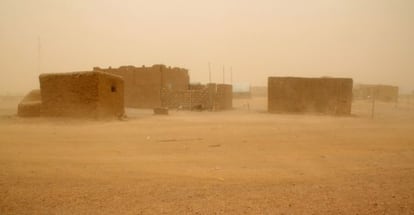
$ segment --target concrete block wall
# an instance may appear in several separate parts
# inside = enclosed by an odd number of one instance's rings
[[[212,83],[205,85],[199,85],[190,87],[190,89],[186,90],[176,91],[172,91],[168,89],[163,89],[162,94],[162,106],[170,108],[176,108],[180,107],[184,109],[188,109],[190,110],[194,109],[213,110],[227,110],[232,108],[232,90],[231,85],[213,84]]]
[[[194,90],[190,90],[172,91],[167,89],[163,89],[162,98],[162,103],[163,107],[174,108],[181,108],[189,110],[196,109],[212,109],[208,102],[209,94],[208,90],[205,87],[204,89]]]

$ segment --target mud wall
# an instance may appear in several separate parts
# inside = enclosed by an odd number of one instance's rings
[[[218,110],[227,110],[232,109],[232,102],[233,96],[232,89],[232,85],[224,84],[217,84],[217,91],[215,101],[215,105],[216,105],[215,109]]]
[[[137,108],[152,108],[161,106],[161,90],[164,88],[174,91],[184,90],[188,89],[189,80],[188,71],[184,69],[167,67],[163,65],[155,65],[151,67],[144,67],[125,66],[113,69],[115,68],[102,69],[97,67],[93,71],[103,71],[123,77],[125,85],[125,106]]]
[[[42,102],[41,111],[41,116],[64,117],[90,117],[95,118],[117,116],[123,115],[124,111],[123,96],[123,81],[121,77],[116,76],[100,72],[76,72],[72,73],[50,74],[43,74],[39,76]]]
[[[18,110],[17,112],[18,116],[23,117],[36,117],[40,116],[41,102],[41,94],[39,89],[35,90],[33,90],[28,93],[22,100],[18,105]]]
[[[268,82],[268,112],[314,112],[341,115],[348,115],[351,113],[352,97],[352,89],[353,83],[352,79],[346,78],[305,78],[283,77],[269,77]]]
[[[110,75],[102,73],[99,73],[98,77],[99,77],[98,91],[99,95],[98,104],[98,116],[100,117],[111,116],[115,116],[119,117],[124,115],[124,80],[120,77],[115,77],[114,75]]]

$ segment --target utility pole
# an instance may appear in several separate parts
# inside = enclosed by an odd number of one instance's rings
[[[40,74],[41,72],[41,44],[40,35],[38,38],[38,48],[37,46],[38,50],[36,51],[38,51],[37,56],[38,54],[37,59],[37,73]]]
[[[225,66],[223,65],[222,73],[223,77],[222,76],[223,80],[223,84],[225,84]]]
[[[232,67],[230,67],[230,83],[233,84],[233,80]]]
[[[209,83],[211,83],[211,64],[209,61],[208,63],[209,77]]]
[[[376,85],[373,90],[372,97],[372,105],[371,114],[371,118],[374,119],[375,111],[375,107],[377,92],[378,88]]]

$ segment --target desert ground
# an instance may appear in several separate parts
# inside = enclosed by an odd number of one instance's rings
[[[169,116],[154,116],[150,110],[127,109],[128,118],[124,120],[106,120],[102,121],[47,118],[20,118],[16,116],[16,109],[19,98],[2,97],[0,101],[0,214],[211,214],[414,214],[414,104],[402,102],[398,104],[377,103],[375,119],[370,118],[371,102],[360,101],[354,102],[352,116],[340,117],[312,114],[266,114],[266,98],[234,100],[234,110],[221,112],[195,112],[171,110]]]

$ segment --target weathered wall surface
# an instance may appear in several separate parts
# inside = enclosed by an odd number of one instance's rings
[[[216,110],[227,110],[232,109],[232,102],[233,96],[232,89],[232,85],[224,84],[217,84],[216,102]]]
[[[41,102],[41,94],[39,89],[37,89],[29,92],[22,100],[18,105],[18,110],[17,112],[18,116],[23,117],[36,117],[40,116]]]
[[[315,112],[339,115],[348,115],[351,113],[352,97],[352,89],[353,83],[352,79],[346,78],[306,78],[284,77],[269,77],[268,82],[268,112]]]
[[[120,77],[100,72],[76,72],[72,73],[48,74],[43,74],[39,76],[42,100],[41,115],[45,116],[60,117],[90,117],[95,118],[111,116],[119,116],[124,113],[123,94],[123,81]]]
[[[161,106],[161,90],[164,88],[174,91],[179,91],[188,89],[189,81],[188,71],[180,68],[172,68],[161,65],[155,65],[151,67],[144,67],[125,66],[117,68],[102,69],[97,67],[93,71],[102,71],[123,77],[125,85],[125,105],[129,107],[140,108],[152,108]]]
[[[204,89],[196,90],[188,90],[172,91],[167,89],[163,89],[162,100],[162,105],[163,107],[174,108],[181,108],[190,110],[195,109],[211,109],[211,108],[208,104],[208,91]]]
[[[356,99],[372,99],[374,96],[376,100],[377,100],[385,102],[396,102],[398,101],[399,93],[399,87],[395,86],[385,85],[375,85],[359,84],[354,86],[353,92],[355,100]]]
[[[112,75],[108,75],[103,73],[99,73],[99,82],[98,86],[99,86],[98,92],[99,97],[98,102],[98,113],[99,117],[112,116],[120,116],[124,115],[124,83],[121,77],[116,77]]]
[[[184,109],[188,109],[193,110],[193,109],[214,110],[227,110],[232,108],[232,89],[231,85],[215,84],[208,84],[206,85],[191,85],[188,90],[184,90],[174,91],[164,88],[162,92],[162,106],[170,108],[176,108],[180,107]]]
[[[162,65],[157,65],[159,66],[153,66],[153,70],[157,71],[161,70],[162,83],[162,87],[171,90],[175,91],[176,90],[185,90],[189,88],[189,79],[188,70],[180,68],[168,68]]]

